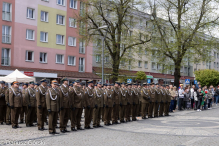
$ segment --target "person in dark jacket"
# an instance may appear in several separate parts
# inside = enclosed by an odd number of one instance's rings
[[[184,109],[188,109],[187,106],[187,104],[190,100],[190,94],[189,89],[187,89],[185,90],[184,99]]]
[[[202,111],[200,109],[202,101],[203,95],[202,91],[201,93],[201,88],[199,88],[197,94],[198,100],[198,104],[197,111]]]

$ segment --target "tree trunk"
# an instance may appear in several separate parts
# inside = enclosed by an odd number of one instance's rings
[[[176,86],[178,88],[179,87],[181,75],[180,74],[180,63],[175,63],[175,67],[174,78],[174,86]]]
[[[114,83],[118,80],[119,70],[119,65],[118,61],[113,61],[113,65],[112,76],[112,82]]]

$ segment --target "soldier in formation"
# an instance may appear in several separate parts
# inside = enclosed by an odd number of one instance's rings
[[[19,115],[21,115],[20,122],[25,121],[27,127],[32,127],[35,120],[36,108],[37,110],[37,126],[40,131],[46,130],[44,124],[47,120],[48,116],[49,134],[58,134],[56,131],[58,121],[59,119],[61,133],[70,132],[67,130],[69,119],[71,123],[71,131],[74,131],[101,127],[101,118],[105,126],[135,121],[139,115],[142,119],[162,117],[163,116],[169,116],[169,109],[171,98],[170,93],[168,89],[168,85],[162,85],[151,83],[152,84],[143,83],[143,86],[137,83],[129,84],[117,82],[114,84],[103,84],[99,81],[95,86],[93,81],[89,80],[87,83],[87,87],[79,80],[69,84],[69,80],[66,78],[61,79],[62,84],[60,86],[56,80],[54,80],[47,86],[47,79],[42,79],[40,85],[33,82],[25,83],[23,85],[23,90],[19,90],[19,83],[16,81],[12,83],[10,88],[6,88],[4,80],[0,82],[1,86],[0,91],[0,124],[4,122],[8,125],[12,124],[13,129],[19,128],[18,121]],[[81,120],[83,109],[85,119],[84,124],[84,128],[82,128]],[[91,128],[91,121],[93,125]]]

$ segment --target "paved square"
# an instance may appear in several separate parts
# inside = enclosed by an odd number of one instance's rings
[[[36,127],[27,128],[24,123],[19,125],[23,128],[16,129],[12,129],[11,126],[1,125],[0,132],[0,145],[16,144],[15,142],[20,145],[25,144],[34,145],[51,145],[55,146],[66,145],[75,145],[79,146],[83,145],[96,146],[112,146],[125,145],[129,146],[134,145],[164,146],[162,145],[175,146],[185,146],[183,145],[199,146],[203,145],[208,146],[214,146],[219,145],[219,108],[215,106],[212,110],[208,110],[199,112],[192,110],[178,112],[172,113],[170,117],[165,117],[142,120],[141,117],[138,121],[104,127],[95,129],[85,130],[56,135],[50,135],[48,130],[42,131],[38,131]],[[84,118],[82,118],[82,128],[84,122]],[[70,122],[67,124],[70,125]],[[67,128],[70,130],[70,127]],[[56,130],[59,132],[59,129]]]

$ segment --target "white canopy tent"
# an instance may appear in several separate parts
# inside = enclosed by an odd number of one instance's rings
[[[15,71],[8,75],[4,77],[0,77],[0,82],[2,80],[6,82],[11,82],[15,81],[22,82],[28,82],[35,81],[35,79],[36,78],[27,76],[18,70],[16,69]]]

